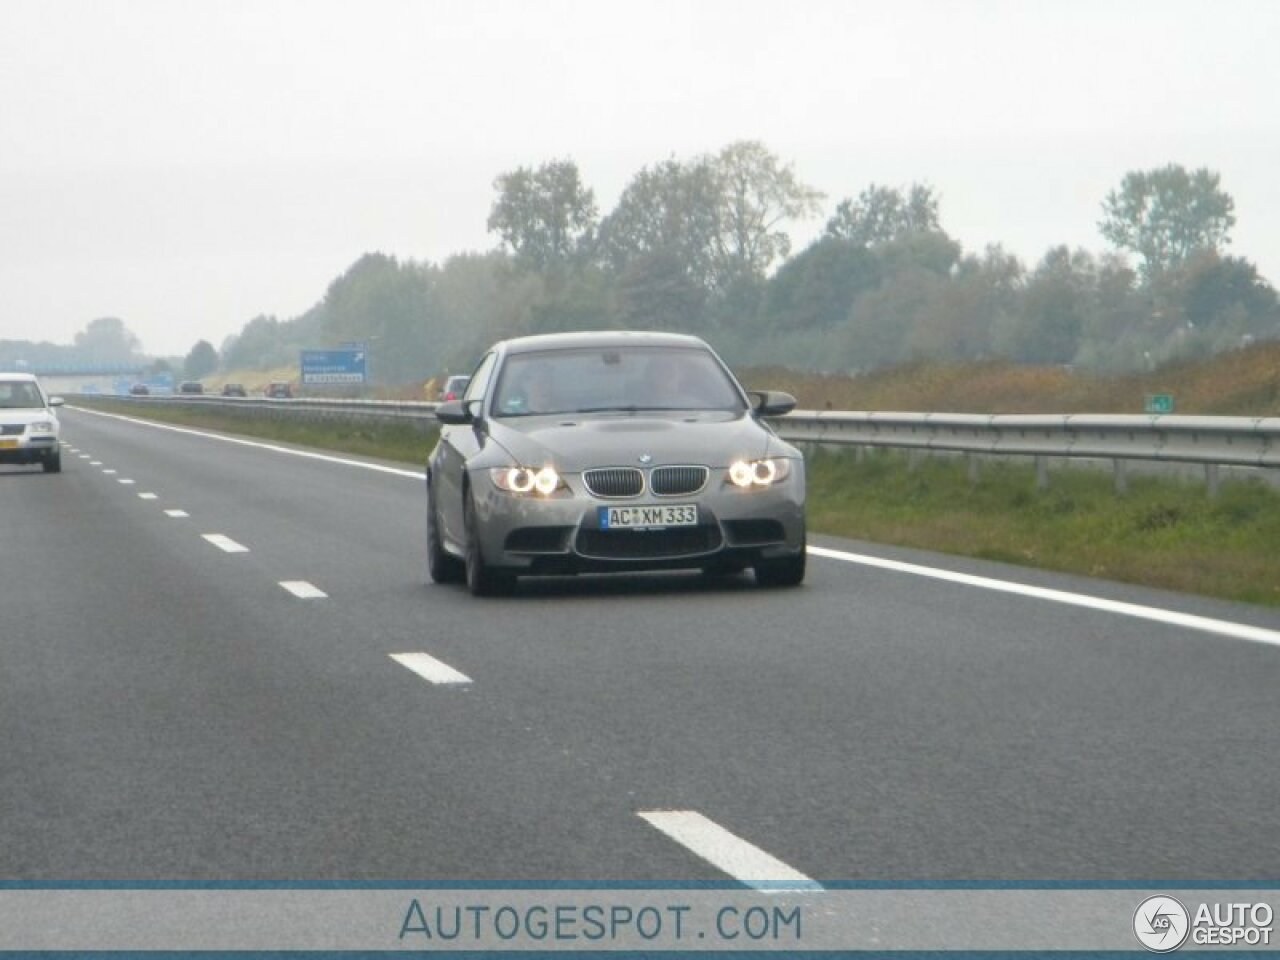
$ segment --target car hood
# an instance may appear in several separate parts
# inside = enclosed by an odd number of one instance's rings
[[[681,411],[668,415],[644,414],[562,415],[490,420],[489,436],[522,465],[537,466],[549,463],[562,472],[579,472],[590,467],[637,465],[643,455],[651,456],[651,465],[676,464],[703,464],[713,467],[726,467],[736,460],[775,456],[797,456],[797,452],[747,413]]]
[[[13,425],[18,424],[26,425],[41,421],[50,421],[56,424],[59,420],[51,408],[0,408],[0,423]]]

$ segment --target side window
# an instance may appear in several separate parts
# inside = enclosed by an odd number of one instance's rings
[[[478,400],[484,397],[490,376],[496,361],[496,355],[490,352],[482,360],[473,373],[466,391],[462,399],[464,403],[474,400]]]

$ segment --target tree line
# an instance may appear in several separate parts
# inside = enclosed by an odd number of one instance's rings
[[[681,331],[705,336],[734,366],[777,365],[828,372],[858,372],[918,360],[961,361],[1001,358],[1028,364],[1070,364],[1097,371],[1140,369],[1280,336],[1280,308],[1275,291],[1248,260],[1226,253],[1235,219],[1233,201],[1213,171],[1169,166],[1128,173],[1100,203],[1099,233],[1111,248],[1099,253],[1055,245],[1030,267],[997,245],[968,252],[943,227],[942,198],[930,184],[877,185],[835,203],[818,238],[794,252],[789,231],[798,220],[820,216],[825,198],[763,144],[746,140],[693,159],[669,158],[638,170],[605,214],[573,160],[559,159],[498,174],[487,225],[497,244],[489,252],[461,253],[436,264],[368,252],[332,282],[317,304],[297,318],[255,317],[216,351],[204,342],[186,366],[218,363],[229,370],[296,364],[299,350],[356,341],[368,344],[376,380],[401,384],[468,369],[488,343],[505,337],[573,329],[628,328]]]

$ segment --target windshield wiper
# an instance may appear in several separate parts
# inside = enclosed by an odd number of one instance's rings
[[[613,412],[634,413],[644,409],[653,409],[634,405],[610,405],[575,409],[569,412],[577,414],[582,414],[602,412]]]

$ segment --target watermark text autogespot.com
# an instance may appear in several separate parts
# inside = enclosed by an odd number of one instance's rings
[[[645,904],[604,903],[466,904],[443,904],[415,898],[407,905],[398,936],[402,942],[465,944],[476,948],[499,947],[519,942],[547,945],[563,945],[579,942],[604,945],[638,941],[661,947],[709,941],[716,943],[764,943],[797,946],[803,941],[802,909],[794,905],[726,905],[708,910],[687,903]]]

